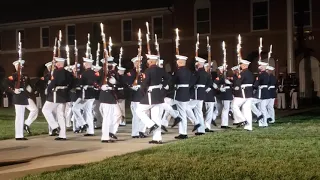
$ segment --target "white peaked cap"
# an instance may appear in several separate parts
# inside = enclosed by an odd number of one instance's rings
[[[244,60],[240,60],[240,63],[248,65],[251,63],[250,61],[246,60],[242,59]]]
[[[115,58],[111,56],[107,58],[107,60],[108,62],[112,62],[114,59]]]
[[[180,55],[176,55],[176,59],[181,60],[187,60],[188,58],[188,57]]]
[[[159,61],[159,64],[163,64],[164,62],[163,58],[162,60],[161,58]]]
[[[134,62],[138,60],[138,57],[135,57],[130,60],[133,62]]]
[[[206,63],[205,62],[204,67],[208,67],[209,65],[210,64]]]
[[[205,63],[206,61],[206,60],[200,57],[195,57],[195,60],[200,63]]]
[[[125,71],[126,69],[126,68],[118,66],[118,70],[120,70]]]
[[[147,59],[150,60],[159,60],[159,56],[155,55],[146,54]]]
[[[92,66],[92,68],[99,71],[102,67],[98,65],[94,65],[96,66]]]
[[[258,64],[262,66],[267,66],[269,64],[265,62],[259,61]]]
[[[224,67],[223,66],[219,66],[218,68],[219,70],[223,70]]]
[[[13,65],[15,65],[19,64],[19,60],[15,61],[14,60]],[[25,60],[20,60],[21,64],[23,65],[25,62]]]
[[[94,60],[87,58],[83,57],[83,61],[86,62],[92,63]]]
[[[267,66],[266,69],[269,70],[273,71],[275,68],[271,66]]]
[[[231,70],[234,70],[232,71],[239,69],[239,66],[238,65],[231,68]]]
[[[52,62],[51,61],[47,63],[46,62],[45,66],[48,67],[52,65]]]
[[[65,58],[55,57],[55,59],[54,57],[55,61],[60,62],[64,62],[66,59]]]

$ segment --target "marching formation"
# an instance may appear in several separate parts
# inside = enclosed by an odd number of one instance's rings
[[[212,126],[217,126],[216,119],[221,113],[221,128],[226,129],[230,128],[229,123],[229,118],[233,118],[233,124],[248,131],[252,131],[252,111],[256,116],[260,127],[266,127],[271,123],[275,123],[274,102],[276,97],[277,81],[272,72],[275,68],[269,65],[272,50],[271,44],[268,59],[262,60],[261,56],[262,48],[262,38],[260,39],[259,56],[259,73],[255,75],[248,69],[250,62],[241,58],[241,38],[239,34],[237,47],[238,57],[238,65],[231,68],[233,75],[227,77],[227,65],[226,44],[222,41],[223,63],[220,67],[212,67],[209,37],[207,37],[208,60],[198,56],[199,42],[199,35],[197,35],[195,54],[195,71],[193,72],[185,65],[189,57],[179,54],[179,30],[176,28],[176,60],[177,70],[171,74],[167,73],[163,68],[164,60],[160,59],[159,45],[155,34],[155,43],[156,54],[152,53],[149,42],[150,36],[148,22],[146,36],[147,46],[146,63],[148,68],[143,68],[142,37],[140,28],[138,34],[138,53],[131,61],[135,67],[127,71],[121,64],[123,51],[121,47],[117,64],[112,54],[112,38],[107,43],[104,31],[104,27],[101,22],[101,31],[103,58],[100,60],[100,44],[98,43],[95,60],[93,58],[90,45],[90,34],[88,34],[85,57],[82,58],[82,68],[78,58],[77,42],[75,40],[74,53],[74,64],[70,65],[70,50],[68,45],[65,46],[66,58],[61,57],[61,47],[62,38],[61,31],[55,41],[52,61],[45,64],[48,70],[47,74],[40,79],[47,84],[45,91],[46,100],[41,111],[48,123],[50,136],[57,136],[55,140],[67,140],[66,129],[72,127],[75,133],[85,133],[84,136],[94,136],[96,127],[102,129],[101,142],[106,143],[113,142],[118,139],[117,134],[119,125],[125,125],[125,90],[131,90],[132,138],[144,138],[152,134],[152,140],[148,143],[157,144],[162,144],[162,133],[168,131],[169,121],[173,119],[172,127],[178,126],[179,135],[174,138],[179,139],[188,139],[188,119],[193,125],[192,131],[197,135],[213,132]],[[30,85],[29,77],[22,73],[24,62],[21,51],[22,47],[19,34],[19,45],[18,49],[19,59],[13,63],[17,71],[7,79],[11,82],[9,89],[13,94],[16,115],[15,124],[15,140],[28,140],[23,135],[24,130],[30,134],[30,127],[32,123],[38,116],[38,108],[30,97],[30,93],[34,92]],[[25,107],[30,111],[28,118],[24,121]],[[211,73],[213,68],[218,68],[218,74]]]

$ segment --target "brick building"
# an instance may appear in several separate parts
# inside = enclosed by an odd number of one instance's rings
[[[242,35],[242,53],[243,57],[251,60],[256,67],[257,54],[259,43],[259,38],[263,37],[263,51],[268,53],[270,44],[274,45],[272,57],[278,61],[269,62],[277,68],[277,72],[286,72],[289,66],[294,71],[299,73],[301,84],[300,89],[304,88],[303,80],[304,72],[302,56],[296,55],[291,62],[287,61],[289,54],[293,54],[297,44],[294,38],[295,28],[293,28],[292,42],[293,50],[288,53],[288,43],[287,12],[288,7],[292,7],[292,17],[295,25],[297,9],[296,0],[292,0],[292,6],[288,6],[289,0],[200,0],[174,0],[170,6],[161,6],[150,9],[143,9],[130,11],[112,12],[53,18],[0,24],[1,41],[0,50],[0,65],[4,74],[8,75],[13,70],[12,62],[17,59],[17,33],[22,32],[23,58],[27,61],[25,69],[29,75],[35,77],[42,73],[44,69],[44,64],[52,59],[52,47],[59,30],[62,30],[63,45],[68,44],[71,49],[71,62],[73,62],[73,46],[75,38],[78,43],[79,57],[84,56],[84,52],[87,41],[87,34],[90,33],[93,57],[95,57],[97,42],[101,41],[99,22],[103,22],[105,26],[105,33],[107,37],[111,36],[114,45],[112,56],[118,57],[120,47],[124,48],[123,65],[127,67],[131,66],[129,60],[137,54],[137,32],[140,27],[144,35],[146,31],[146,20],[150,23],[151,38],[157,33],[160,49],[161,57],[174,68],[175,38],[174,28],[180,28],[180,54],[189,56],[191,64],[195,53],[196,34],[200,32],[200,43],[199,56],[207,58],[206,37],[209,36],[212,50],[212,58],[218,65],[222,63],[222,52],[221,43],[225,40],[227,51],[227,63],[230,67],[237,64],[236,46],[238,33]],[[320,42],[315,40],[320,34],[320,21],[316,20],[320,18],[320,0],[305,0],[304,8],[305,18],[305,31],[312,31],[312,36],[307,36],[306,46],[314,50],[311,55],[312,73],[316,90],[320,90],[319,54]],[[152,39],[151,41],[151,49],[155,53]],[[144,43],[144,54],[147,48]],[[292,62],[292,67],[287,65]],[[145,35],[142,39],[145,43]]]

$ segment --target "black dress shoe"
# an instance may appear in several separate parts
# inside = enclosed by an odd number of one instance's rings
[[[199,132],[195,133],[196,136],[200,136],[206,134],[204,133],[200,133]]]
[[[139,136],[132,136],[132,138],[139,138]]]
[[[17,141],[23,141],[28,140],[28,139],[24,137],[22,138],[16,138]]]
[[[80,130],[75,130],[74,133],[80,133]]]
[[[268,123],[272,122],[272,118],[268,118],[267,121]]]
[[[116,135],[115,137],[115,134],[111,133],[109,133],[109,137],[113,138],[114,139],[118,139]]]
[[[62,138],[58,137],[54,139],[57,141],[65,141],[66,139],[67,138]]]
[[[183,120],[179,117],[178,117],[174,119],[174,122],[172,126],[170,127],[172,128],[176,126],[176,125],[182,121]]]
[[[150,129],[148,134],[150,134],[154,132],[155,130],[159,128],[160,127],[156,124],[154,124]]]
[[[153,140],[148,142],[150,143],[148,144],[163,144],[163,142],[161,141],[157,141]]]
[[[163,131],[168,132],[167,128],[166,127],[162,125],[161,128]]]
[[[96,136],[93,134],[84,134],[84,136]]]
[[[60,130],[59,126],[58,128],[52,130],[52,136],[56,136],[59,135]]]
[[[260,115],[255,122],[256,123],[260,121],[262,118],[263,120],[263,115]]]
[[[186,135],[179,134],[181,135],[176,136],[175,139],[187,139],[189,137]]]
[[[146,138],[147,137],[143,132],[139,132],[139,138]]]
[[[29,126],[25,124],[24,126],[24,130],[29,134],[31,134],[30,127]]]
[[[196,124],[193,129],[192,132],[196,131],[201,125],[200,124]]]
[[[48,136],[58,136],[58,134],[51,134]]]
[[[95,129],[100,129],[103,128],[99,126],[98,128],[96,125]]]
[[[232,127],[226,126],[221,126],[221,129],[230,129]]]
[[[237,127],[241,127],[247,125],[249,123],[246,121],[243,122],[238,124]]]
[[[103,140],[100,142],[105,143],[114,143],[114,141],[112,140]]]
[[[217,126],[216,122],[215,121],[211,121],[211,124],[215,126]]]
[[[233,125],[237,126],[238,125],[241,123],[233,123]]]
[[[205,132],[214,132],[214,131],[207,128],[206,127]]]
[[[88,127],[90,127],[86,124],[84,125],[80,128],[81,132],[86,132]]]
[[[234,119],[233,112],[229,111],[228,115],[233,121]]]

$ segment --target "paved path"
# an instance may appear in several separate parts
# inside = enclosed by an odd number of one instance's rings
[[[12,179],[35,173],[40,173],[46,171],[52,171],[78,164],[82,164],[100,161],[111,156],[120,155],[145,149],[155,146],[162,146],[160,145],[153,145],[147,144],[151,137],[144,139],[131,139],[131,124],[124,127],[120,127],[118,135],[119,140],[115,143],[109,144],[100,143],[101,131],[96,131],[97,136],[91,137],[84,137],[80,134],[73,134],[72,132],[68,132],[68,141],[60,141],[58,142],[53,140],[54,138],[46,135],[31,137],[30,136],[29,141],[22,141],[8,140],[0,141],[0,180]],[[178,135],[178,130],[176,129],[169,129],[169,133],[163,136],[163,141],[168,142],[175,141],[174,136]],[[290,111],[285,111],[279,112],[280,116],[287,116],[293,113],[300,113],[309,110]],[[192,134],[190,130],[193,126],[189,125],[189,134]],[[222,129],[214,129],[218,131]],[[219,120],[217,120],[219,125]]]

